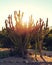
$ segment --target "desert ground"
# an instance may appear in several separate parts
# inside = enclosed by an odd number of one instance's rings
[[[47,52],[46,51],[42,51],[42,54],[44,54],[42,55],[42,59],[39,54],[37,54],[37,60],[35,60],[35,54],[32,55],[28,55],[28,58],[25,59],[21,57],[16,57],[16,56],[13,56],[13,57],[7,57],[7,58],[4,58],[2,59],[0,58],[0,65],[52,65],[52,51],[50,52],[50,51],[47,51]],[[4,49],[4,50],[7,50],[7,49]],[[44,55],[46,53],[46,55]],[[3,51],[3,48],[2,51]],[[1,49],[0,49],[1,50]]]

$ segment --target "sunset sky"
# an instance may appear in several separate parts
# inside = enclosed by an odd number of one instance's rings
[[[49,24],[49,26],[52,26],[52,0],[0,0],[0,30],[3,29],[1,28],[5,26],[4,21],[5,23],[5,19],[7,19],[8,15],[11,14],[12,14],[13,18],[13,23],[15,23],[14,20],[14,15],[13,17],[14,13],[15,9],[16,11],[21,10],[21,12],[24,12],[24,19],[22,20],[27,21],[28,21],[28,17],[32,14],[35,21],[36,20],[40,18],[40,17],[45,21],[48,16]]]

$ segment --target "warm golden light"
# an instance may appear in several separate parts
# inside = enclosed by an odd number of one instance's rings
[[[17,11],[14,11],[14,17],[16,22],[16,25],[15,25],[16,30],[18,30],[19,33],[26,33],[27,31],[31,31],[32,30],[32,26],[34,24],[34,21],[32,17],[32,15],[29,18],[27,18],[28,17],[23,15],[24,14],[23,12],[21,13],[20,9],[19,12],[17,13]],[[29,19],[29,20],[28,20]]]
[[[5,20],[5,25],[7,29],[9,24],[9,28],[14,30],[15,28],[16,33],[21,34],[22,34],[34,31],[36,32],[41,28],[43,27],[45,23],[44,23],[43,19],[39,18],[38,22],[37,20],[35,24],[34,22],[34,19],[32,15],[30,15],[27,19],[27,15],[25,18],[23,11],[22,13],[19,9],[18,13],[17,11],[14,11],[14,19],[16,23],[15,22],[15,26],[13,26],[12,15],[9,15],[7,20]],[[46,29],[48,26],[48,19],[47,17],[46,24]],[[26,21],[25,22],[25,20],[26,20]]]

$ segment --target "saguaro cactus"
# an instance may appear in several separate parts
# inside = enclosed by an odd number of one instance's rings
[[[18,14],[17,11],[14,11],[14,16],[16,23],[16,30],[18,26],[19,28],[22,24],[23,13],[23,11],[21,15],[20,11],[20,9]]]
[[[31,29],[33,28],[34,21],[32,16],[32,14],[29,18],[28,28]]]
[[[8,26],[7,22],[9,21],[5,20],[5,21],[6,30]]]
[[[8,20],[9,28],[13,28],[12,16],[13,15],[9,15],[8,18]]]
[[[48,19],[47,17],[46,24],[46,29],[48,26]]]
[[[26,48],[26,44],[27,46],[30,41],[31,35],[33,37],[34,35],[34,39],[36,44],[35,48],[36,46],[36,51],[37,49],[37,47],[40,53],[40,57],[42,54],[41,55],[42,47],[43,39],[44,39],[42,35],[43,35],[42,32],[43,34],[43,29],[45,31],[47,29],[48,25],[48,19],[47,17],[46,25],[43,24],[45,24],[43,20],[40,18],[39,21],[36,22],[36,25],[34,25],[34,21],[32,15],[31,15],[29,19],[28,27],[27,29],[26,24],[24,28],[23,28],[22,24],[23,13],[23,11],[21,15],[20,9],[18,13],[16,12],[18,11],[14,11],[14,16],[16,23],[15,30],[12,30],[13,24],[12,19],[12,15],[10,15],[8,16],[8,20],[5,20],[5,25],[7,30],[8,25],[9,23],[9,28],[8,32],[9,30],[8,35],[13,42],[14,42],[16,48],[18,45],[18,49],[22,54],[23,56],[24,54],[24,52]],[[35,56],[36,58],[36,53]],[[44,29],[43,28],[44,26]]]

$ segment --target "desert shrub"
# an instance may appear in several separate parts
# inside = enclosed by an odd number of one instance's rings
[[[8,51],[0,51],[0,58],[3,58],[8,57],[10,52]]]

